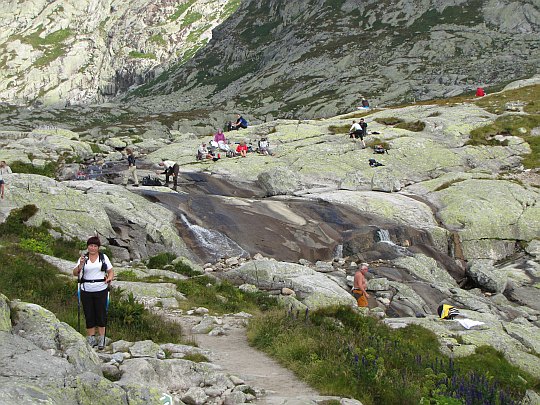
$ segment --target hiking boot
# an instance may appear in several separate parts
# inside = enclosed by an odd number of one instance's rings
[[[103,335],[98,337],[98,341],[97,345],[99,350],[103,350],[105,346],[105,336]]]
[[[94,347],[98,344],[96,340],[95,336],[91,335],[93,336],[87,336],[86,339],[87,343],[92,347]]]

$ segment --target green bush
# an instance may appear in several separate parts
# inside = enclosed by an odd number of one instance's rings
[[[216,313],[226,313],[243,311],[250,312],[258,312],[261,310],[265,311],[278,305],[277,300],[265,294],[243,292],[227,281],[219,282],[207,276],[198,276],[186,280],[176,281],[177,289],[189,299],[181,304],[187,308],[198,306],[203,306]]]
[[[46,177],[55,178],[57,169],[58,169],[58,164],[54,162],[50,162],[46,163],[43,167],[37,167],[32,165],[32,164],[20,162],[21,161],[14,161],[10,166],[13,172],[17,173],[34,174],[41,175]]]
[[[338,126],[332,125],[328,127],[329,132],[334,135],[337,134],[348,134],[351,126],[347,124]]]
[[[395,128],[398,128],[408,130],[414,132],[420,132],[424,130],[425,128],[425,123],[422,121],[417,121],[419,120],[412,122],[402,122],[395,125]]]
[[[167,265],[171,264],[172,262],[176,257],[176,256],[171,253],[167,252],[163,252],[149,258],[147,263],[147,267],[149,268],[162,269]]]
[[[50,246],[50,242],[45,240],[39,240],[32,238],[22,238],[20,241],[21,248],[38,253],[49,255],[52,255],[53,252]],[[52,239],[52,237],[49,238]]]
[[[474,356],[453,360],[441,354],[437,337],[430,331],[416,325],[411,325],[394,331],[375,319],[362,316],[349,307],[335,307],[318,310],[306,316],[273,311],[258,315],[249,323],[248,338],[251,344],[271,355],[324,395],[338,395],[358,399],[366,405],[381,404],[455,404],[464,402],[474,404],[502,404],[521,399],[525,389],[538,387],[538,380],[508,363],[501,354],[491,349],[479,348]]]
[[[399,118],[395,117],[383,117],[381,118],[375,118],[374,121],[384,125],[390,125],[390,126],[398,124],[403,122],[403,120]]]
[[[210,362],[208,358],[204,355],[199,353],[190,353],[183,357],[183,359],[188,360],[199,363],[202,362]]]

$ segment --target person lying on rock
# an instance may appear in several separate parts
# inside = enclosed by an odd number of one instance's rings
[[[107,323],[107,314],[108,296],[110,284],[114,277],[114,272],[110,261],[107,255],[99,252],[100,240],[96,235],[87,239],[87,246],[88,252],[80,257],[75,268],[73,270],[73,275],[78,276],[78,280],[80,289],[80,301],[82,305],[86,323],[87,341],[92,347],[98,346],[98,349],[103,349],[105,345],[105,334]],[[98,332],[98,338],[95,337],[96,327]]]
[[[358,307],[368,307],[368,301],[369,295],[366,290],[367,286],[367,282],[365,276],[369,270],[368,263],[362,263],[357,269],[355,273],[354,278],[352,292],[353,296],[356,298]]]

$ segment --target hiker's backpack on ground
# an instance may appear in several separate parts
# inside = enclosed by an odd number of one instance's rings
[[[372,167],[385,166],[382,163],[378,162],[374,159],[369,159],[369,165]]]
[[[439,306],[437,311],[440,318],[443,319],[455,319],[453,318],[459,315],[460,315],[458,309],[451,305],[445,304]]]
[[[157,178],[149,176],[145,176],[142,180],[142,185],[145,186],[162,186],[162,182]]]
[[[386,153],[388,154],[387,148],[386,150],[382,145],[375,145],[374,149],[374,153],[378,154],[382,154]]]

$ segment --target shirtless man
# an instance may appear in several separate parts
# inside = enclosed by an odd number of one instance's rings
[[[366,290],[367,284],[365,276],[368,271],[368,263],[362,263],[357,269],[354,278],[352,293],[357,300],[358,307],[368,307],[368,301],[369,295]]]

